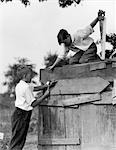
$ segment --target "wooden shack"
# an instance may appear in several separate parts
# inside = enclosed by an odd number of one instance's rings
[[[116,150],[116,106],[112,104],[112,93],[113,81],[116,76],[116,59],[108,61],[109,60],[84,64],[71,65],[67,65],[62,67],[58,67],[52,72],[42,69],[40,71],[40,81],[44,83],[49,80],[59,80],[55,86],[50,93],[50,97],[40,104],[39,108],[38,123],[38,150]]]

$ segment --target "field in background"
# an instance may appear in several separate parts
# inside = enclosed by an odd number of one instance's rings
[[[2,96],[4,95],[0,95],[0,132],[3,133],[4,133],[4,139],[2,140],[0,140],[0,150],[7,150],[8,148],[8,143],[10,139],[11,133],[11,116],[14,110],[14,102],[13,98],[9,98],[8,95]],[[33,111],[31,120],[28,134],[26,142],[24,149],[25,150],[37,150],[37,125],[38,111],[36,107]]]

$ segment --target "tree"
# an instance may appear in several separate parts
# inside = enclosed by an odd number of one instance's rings
[[[64,8],[65,7],[71,6],[74,2],[75,4],[79,4],[82,0],[58,0],[58,2],[60,7]],[[21,1],[24,5],[27,6],[31,4],[31,0],[18,0]],[[1,2],[12,2],[13,0],[0,0]],[[39,2],[47,1],[47,0],[38,0]],[[14,0],[15,1],[15,0]]]
[[[34,64],[30,64],[28,59],[24,58],[17,58],[16,61],[16,63],[12,65],[10,65],[9,64],[8,69],[4,75],[5,75],[5,78],[8,79],[4,82],[3,83],[4,86],[7,86],[7,93],[11,94],[12,92],[14,95],[14,89],[16,85],[19,81],[19,79],[17,75],[17,68],[20,66],[25,65],[31,68],[32,70],[33,76],[34,78],[37,74],[37,72],[35,70],[35,65]]]
[[[47,55],[47,56],[44,57],[44,64],[46,68],[52,65],[55,61],[58,55],[57,54],[57,53],[52,54],[50,51]]]
[[[111,34],[107,34],[106,37],[106,41],[110,43],[113,47],[113,50],[116,49],[116,34],[114,33],[109,33]]]
[[[106,34],[106,42],[110,43],[112,45],[112,49],[109,51],[110,50],[106,50],[106,58],[115,57],[116,57],[116,33],[109,33],[111,34]]]
[[[47,68],[53,64],[57,58],[58,54],[55,52],[53,55],[50,51],[47,55],[47,56],[44,57],[44,62],[45,68]],[[57,66],[57,67],[61,67],[61,66],[69,64],[69,59],[65,58],[61,61],[60,61],[58,65]],[[69,56],[69,58],[70,58],[70,57]]]

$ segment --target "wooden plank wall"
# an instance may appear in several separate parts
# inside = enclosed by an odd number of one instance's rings
[[[38,150],[116,150],[116,106],[112,106],[111,95],[111,91],[103,92],[103,94],[100,90],[96,93],[94,90],[92,94],[96,94],[100,95],[100,101],[98,97],[94,102],[88,99],[87,103],[76,103],[76,96],[78,101],[79,99],[78,94],[85,94],[81,92],[73,95],[68,93],[61,93],[53,94],[51,90],[50,100],[46,101],[39,106],[38,125]],[[77,78],[79,79],[93,77],[99,77],[107,81],[105,82],[112,81],[116,76],[116,59],[111,61],[106,61],[70,66],[70,65],[57,68],[52,72],[46,70],[40,69],[40,80],[44,83],[50,80],[57,79],[55,80],[66,79],[73,79]],[[66,107],[67,105],[66,99],[71,99],[69,105],[70,107]],[[62,105],[62,101],[66,102],[65,105]],[[73,106],[70,106],[72,103],[75,105]],[[91,95],[91,90],[90,93]]]
[[[94,145],[94,149],[96,146],[96,150],[99,146],[100,150],[104,150],[106,147],[110,150],[116,149],[116,107],[115,107],[112,105],[93,105],[87,104],[89,105],[83,105],[81,108],[81,118],[82,136],[82,147],[86,147],[85,146],[92,148]],[[81,149],[83,150],[83,148]]]
[[[38,119],[39,124],[38,143],[38,149],[41,150],[80,150],[79,140],[80,124],[79,110],[77,109],[68,108],[60,107],[53,107],[43,106],[39,106],[39,121]],[[64,98],[64,97],[65,96],[61,97]],[[43,138],[43,142],[42,140]],[[51,140],[51,144],[50,142]],[[56,98],[57,100],[57,97]]]
[[[56,107],[40,106],[39,109],[39,134],[38,132],[39,137],[38,141],[40,142],[39,145],[39,150],[84,150],[85,147],[89,147],[89,150],[91,150],[93,147],[100,148],[100,150],[104,150],[106,146],[110,149],[107,150],[112,150],[116,148],[116,106],[111,105],[98,105],[87,103],[89,104],[84,104],[80,105],[77,109],[65,107]],[[78,142],[77,146],[75,143],[78,141]],[[77,140],[80,139],[80,142]]]

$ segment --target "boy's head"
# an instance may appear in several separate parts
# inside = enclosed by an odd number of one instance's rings
[[[17,70],[17,75],[20,80],[23,80],[29,83],[30,82],[31,82],[32,77],[33,79],[32,73],[32,69],[25,65],[22,65],[18,67]]]
[[[66,31],[68,30],[62,29],[61,29],[58,34],[57,37],[59,45],[61,45],[61,43],[63,43],[67,46],[69,46],[72,42],[70,34]]]

